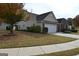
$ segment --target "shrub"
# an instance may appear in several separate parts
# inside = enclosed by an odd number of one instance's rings
[[[78,32],[78,30],[71,30],[71,32]]]
[[[27,27],[27,31],[31,32],[40,33],[41,31],[41,27],[38,25],[34,25],[30,27]]]
[[[46,27],[43,28],[43,33],[47,33],[48,32],[48,28]]]

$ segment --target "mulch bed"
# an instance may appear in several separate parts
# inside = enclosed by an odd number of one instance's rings
[[[7,40],[14,36],[16,36],[16,34],[2,34],[4,35],[0,35],[0,40]]]

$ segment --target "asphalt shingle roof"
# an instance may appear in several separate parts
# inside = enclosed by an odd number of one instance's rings
[[[48,14],[53,13],[51,11],[40,15],[37,15],[37,21],[42,21]]]
[[[60,22],[65,21],[67,20],[64,18],[59,18],[61,19],[57,19],[58,23],[62,23]]]

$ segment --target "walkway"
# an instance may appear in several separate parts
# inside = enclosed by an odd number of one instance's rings
[[[60,33],[49,33],[51,34],[61,36],[73,38],[79,39],[79,35],[72,34]]]

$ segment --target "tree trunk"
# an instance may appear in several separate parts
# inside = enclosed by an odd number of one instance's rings
[[[11,24],[10,30],[10,34],[11,34],[15,33],[13,31],[13,24]]]

